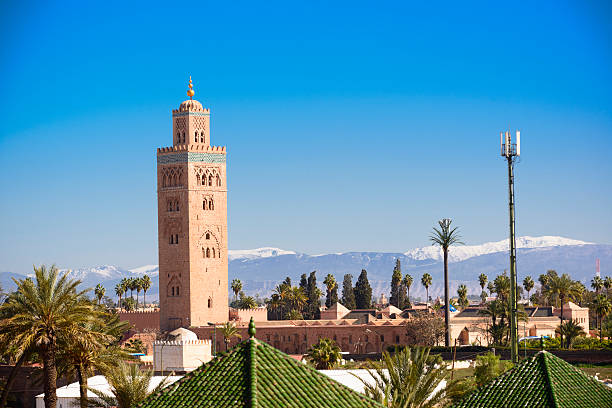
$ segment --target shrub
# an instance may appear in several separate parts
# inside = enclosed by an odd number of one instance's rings
[[[476,364],[474,374],[477,386],[482,386],[488,383],[509,369],[513,367],[512,362],[505,360],[501,360],[500,357],[488,352],[487,354],[476,357]]]

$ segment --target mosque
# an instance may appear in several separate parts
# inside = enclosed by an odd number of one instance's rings
[[[151,313],[122,313],[122,318],[131,322],[136,330],[157,329],[167,332],[181,328],[189,328],[199,339],[212,342],[212,349],[220,350],[224,344],[217,327],[228,321],[234,321],[243,338],[247,338],[248,321],[253,317],[257,326],[257,338],[289,354],[303,354],[322,337],[333,339],[344,352],[359,354],[380,352],[389,346],[408,343],[405,323],[417,310],[401,310],[389,305],[379,310],[349,310],[339,303],[321,312],[320,320],[298,320],[268,321],[266,308],[243,310],[230,309],[228,305],[228,265],[226,148],[211,145],[210,128],[210,110],[193,98],[195,91],[190,77],[188,93],[189,99],[182,102],[178,109],[172,110],[173,138],[172,146],[157,149],[157,177],[160,311]],[[451,314],[451,341],[462,345],[472,344],[487,345],[487,321],[476,306]],[[559,325],[560,309],[552,307],[528,307],[529,320],[522,328],[522,334],[554,336],[554,330]],[[564,306],[564,319],[576,319],[588,333],[588,310],[570,302]],[[428,305],[421,305],[423,311],[435,313]],[[237,343],[240,339],[233,339],[232,344]]]

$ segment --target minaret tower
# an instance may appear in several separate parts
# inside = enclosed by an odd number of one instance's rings
[[[195,327],[228,320],[227,194],[226,177],[226,148],[210,146],[210,110],[202,107],[201,103],[193,99],[194,93],[192,81],[190,76],[188,93],[189,99],[181,103],[179,109],[172,111],[173,131],[173,146],[158,149],[157,154],[159,277],[160,309],[160,326],[163,331],[181,327]]]

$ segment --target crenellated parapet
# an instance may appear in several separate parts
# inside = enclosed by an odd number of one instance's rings
[[[157,154],[165,154],[177,152],[200,152],[220,154],[226,154],[226,146],[214,146],[191,144],[177,144],[177,145],[166,147],[162,147],[157,149]]]
[[[204,339],[206,340],[179,340],[161,341],[161,340],[153,342],[154,347],[155,346],[174,346],[197,345],[211,345],[212,341],[208,339]]]

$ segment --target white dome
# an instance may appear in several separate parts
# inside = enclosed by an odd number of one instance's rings
[[[179,328],[169,333],[170,335],[175,336],[173,340],[180,341],[189,341],[198,340],[198,339],[197,335],[193,332],[187,329],[183,328]]]

